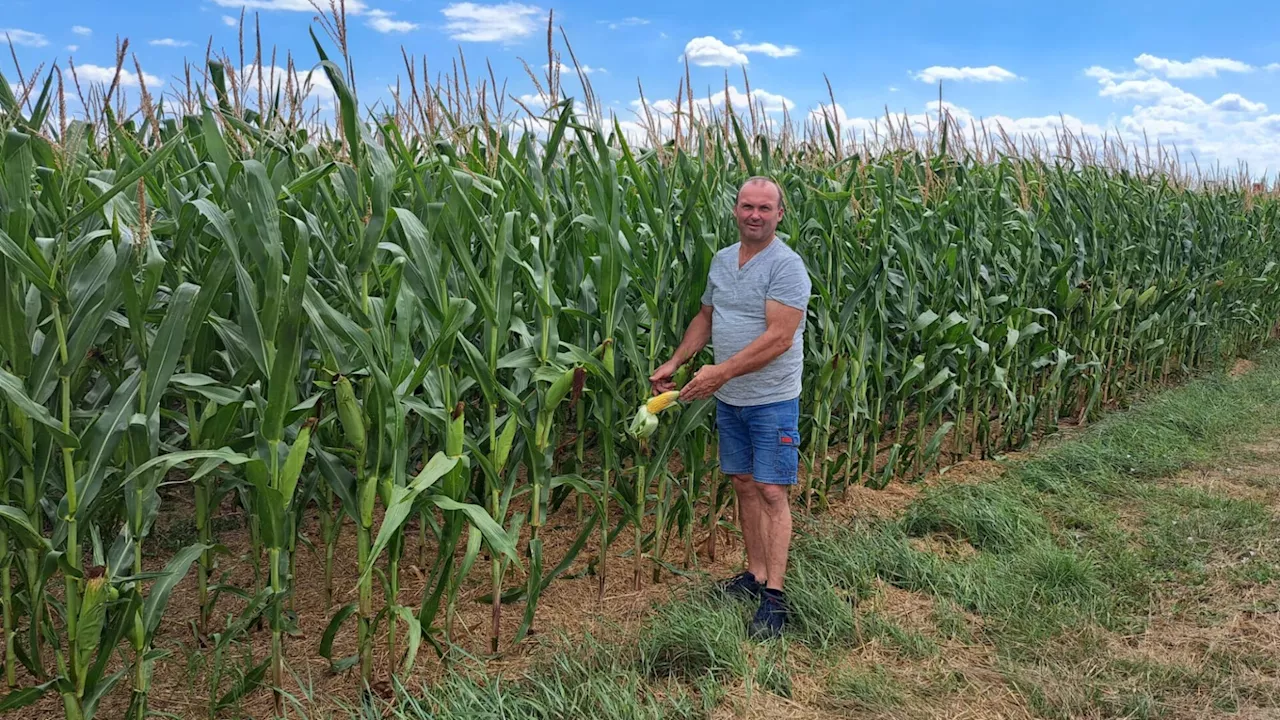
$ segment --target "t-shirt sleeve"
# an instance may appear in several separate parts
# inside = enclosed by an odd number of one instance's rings
[[[705,306],[713,306],[713,283],[709,272],[708,275],[706,286],[701,298],[701,304]]]
[[[809,301],[811,293],[811,283],[808,272],[801,258],[797,254],[777,266],[773,274],[765,297],[796,309],[805,310]]]

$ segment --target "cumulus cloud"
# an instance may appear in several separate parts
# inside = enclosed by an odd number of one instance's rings
[[[84,36],[89,36],[92,34],[92,30],[86,26],[77,25],[72,27],[72,32],[77,35]]]
[[[315,8],[309,0],[211,0],[214,4],[223,7],[246,8],[250,10],[281,11],[302,12],[315,13]],[[345,0],[345,7],[347,14],[356,15],[363,13],[367,8],[363,0]]]
[[[115,67],[109,67],[92,64],[76,64],[74,73],[81,83],[90,84],[100,83],[109,86],[114,80],[116,73]],[[126,87],[139,87],[139,80],[137,75],[127,69],[121,68],[120,73],[119,85]],[[144,72],[142,78],[150,89],[164,84],[162,79],[149,73]]]
[[[538,28],[534,20],[543,12],[538,7],[511,2],[495,5],[485,5],[468,2],[450,4],[441,10],[448,20],[445,27],[452,39],[473,42],[499,42],[508,43],[533,34]]]
[[[1188,62],[1184,62],[1157,57],[1145,53],[1135,58],[1134,62],[1141,69],[1175,79],[1184,79],[1210,77],[1217,77],[1219,72],[1247,73],[1254,69],[1250,64],[1227,58],[1198,57]]]
[[[1124,80],[1138,79],[1146,76],[1145,71],[1139,70],[1120,72],[1097,66],[1093,66],[1085,70],[1085,75],[1099,80],[1119,81]]]
[[[704,67],[718,66],[725,67],[749,64],[749,59],[742,51],[726,44],[713,36],[704,36],[691,39],[686,45],[683,56],[692,64]]]
[[[323,71],[317,69],[312,72],[297,71],[297,80],[293,91],[300,94],[306,100],[316,101],[322,109],[330,109],[336,106],[336,94],[327,76]],[[249,63],[241,69],[239,79],[241,87],[256,90],[260,70],[264,89],[267,94],[284,93],[288,87],[288,70],[279,66],[258,66]]]
[[[594,67],[583,63],[580,68],[584,75],[589,75],[597,73],[607,74],[608,70],[602,67]],[[561,75],[576,75],[576,71],[574,67],[562,63],[558,63],[558,70]],[[542,70],[548,70],[551,65],[543,63]]]
[[[67,45],[65,49],[69,52],[74,52],[78,51],[79,47],[80,46],[76,45],[72,44],[73,45]]]
[[[941,81],[1006,82],[1020,79],[1016,74],[996,65],[991,65],[984,67],[968,67],[932,66],[923,70],[916,74],[915,78],[923,82],[934,84]]]
[[[598,21],[601,23],[607,25],[608,29],[615,30],[625,27],[641,26],[650,24],[650,20],[639,17],[632,16],[616,21]]]
[[[1227,72],[1248,72],[1258,69],[1230,59],[1199,59],[1183,63],[1144,55],[1134,61],[1140,66],[1133,71],[1118,72],[1093,67],[1085,73],[1098,80],[1100,97],[1136,103],[1116,122],[1116,128],[1124,137],[1141,138],[1169,149],[1176,147],[1184,162],[1198,161],[1201,165],[1218,162],[1234,167],[1237,161],[1245,160],[1255,172],[1280,170],[1280,126],[1274,115],[1266,115],[1268,106],[1231,91],[1210,102],[1170,82],[1165,77],[1201,78]]]
[[[6,38],[15,45],[33,47],[45,47],[48,43],[47,38],[42,34],[21,29],[10,28],[8,29],[0,29],[0,38]]]
[[[1211,104],[1211,107],[1216,110],[1224,112],[1243,113],[1262,113],[1266,112],[1268,108],[1265,103],[1255,102],[1249,100],[1236,93],[1227,93]]]
[[[376,31],[384,34],[395,33],[406,33],[419,28],[418,24],[408,21],[392,19],[393,13],[377,9],[370,10],[368,14],[370,18],[368,25]]]
[[[795,102],[785,96],[760,89],[752,89],[750,95],[734,86],[728,88],[728,101],[736,113],[749,113],[748,103],[768,113],[779,113],[785,110],[789,111],[795,108]],[[704,112],[724,109],[726,93],[722,90],[707,97],[694,100],[694,105],[697,110]],[[671,99],[649,100],[647,105],[651,111],[666,115],[672,114],[676,109],[675,103]],[[631,106],[643,113],[643,106],[640,99],[631,101]]]
[[[794,46],[788,45],[780,47],[774,43],[767,43],[749,44],[740,44],[736,46],[736,49],[744,53],[761,53],[774,58],[781,58],[790,57],[799,54],[800,50]]]
[[[185,47],[192,44],[188,41],[181,41],[171,38],[163,38],[149,41],[149,44],[153,46],[174,47]]]

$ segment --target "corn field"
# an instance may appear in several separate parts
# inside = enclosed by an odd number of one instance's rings
[[[609,573],[626,573],[637,587],[710,556],[732,523],[732,486],[718,471],[710,403],[678,403],[661,412],[655,433],[629,432],[636,411],[651,395],[647,378],[670,354],[696,311],[713,252],[737,239],[732,210],[737,186],[751,174],[771,175],[786,191],[781,237],[805,257],[815,288],[808,315],[798,511],[821,512],[845,487],[910,481],[960,460],[1019,448],[1064,422],[1083,424],[1141,392],[1262,346],[1280,318],[1280,202],[1245,183],[1191,183],[1165,165],[1122,162],[1138,154],[1117,144],[1089,162],[1083,141],[1063,135],[1060,153],[995,152],[993,141],[965,136],[944,119],[928,139],[859,146],[832,122],[814,121],[802,135],[765,127],[754,107],[678,116],[669,134],[639,143],[594,112],[581,113],[548,77],[549,104],[533,132],[504,121],[496,85],[410,78],[395,107],[361,114],[349,70],[316,40],[319,67],[339,101],[331,127],[306,121],[295,84],[238,79],[227,59],[209,58],[187,102],[157,103],[143,91],[136,111],[121,107],[114,87],[89,94],[90,118],[66,117],[62,69],[14,85],[0,76],[0,429],[0,559],[7,710],[57,693],[68,718],[92,718],[107,696],[128,696],[128,718],[145,718],[169,598],[181,583],[198,587],[198,633],[209,638],[269,631],[270,653],[258,659],[262,686],[281,708],[286,643],[306,642],[337,669],[369,682],[451,653],[461,580],[483,575],[492,619],[488,650],[497,654],[527,639],[546,588],[585,558],[602,592]],[[171,496],[192,497],[197,540],[156,567],[143,555]],[[322,638],[292,639],[294,588],[323,582],[331,620]],[[246,558],[228,558],[212,522],[226,504],[243,508],[254,548]],[[416,533],[435,552],[421,596],[400,592],[407,542]],[[573,518],[576,539],[564,554],[549,556],[540,533],[551,517]],[[253,584],[229,589],[219,582],[221,566],[252,563]],[[324,556],[325,578],[296,576],[300,553]],[[335,658],[334,637],[355,632],[358,653]],[[335,568],[356,568],[358,588],[334,586]],[[606,549],[626,546],[629,568],[608,564]],[[499,633],[503,614],[520,613],[518,632]],[[356,536],[356,557],[334,551],[345,534]],[[235,597],[234,617],[218,608]],[[310,529],[322,542],[297,542]]]

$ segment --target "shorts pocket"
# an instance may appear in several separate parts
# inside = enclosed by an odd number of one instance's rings
[[[781,476],[788,479],[795,478],[798,472],[799,458],[800,435],[796,428],[778,428],[778,447],[776,455],[776,472]]]

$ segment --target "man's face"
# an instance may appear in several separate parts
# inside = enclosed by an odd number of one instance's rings
[[[783,214],[776,188],[769,183],[752,183],[742,189],[735,207],[735,215],[742,239],[749,242],[765,242],[773,236]]]

